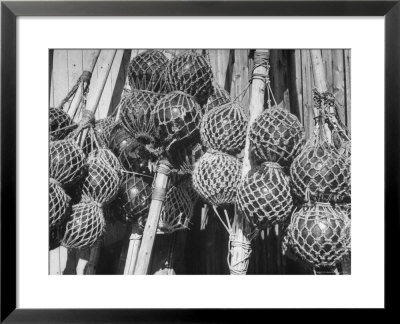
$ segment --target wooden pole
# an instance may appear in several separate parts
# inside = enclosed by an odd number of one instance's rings
[[[155,238],[161,210],[168,186],[169,175],[171,168],[171,166],[167,160],[161,160],[159,164],[155,180],[150,208],[144,231],[134,274],[137,275],[146,275],[148,272],[150,260]]]
[[[126,260],[123,273],[125,275],[133,275],[135,270],[135,267],[137,262],[138,254],[140,249],[143,232],[140,228],[138,223],[136,221],[132,226],[132,230],[129,239],[129,245],[126,257]]]
[[[264,104],[265,82],[261,79],[267,77],[268,70],[266,64],[263,64],[264,61],[269,59],[270,50],[256,50],[254,60],[255,68],[253,71],[253,76],[256,75],[259,77],[252,79],[251,90],[251,94],[249,108],[249,121],[247,130],[242,172],[242,180],[252,168],[252,163],[250,151],[250,143],[249,136],[250,128],[255,119],[263,112]],[[250,236],[252,229],[250,225],[243,215],[238,210],[235,214],[232,226],[233,243],[237,242],[238,244],[231,244],[230,249],[231,258],[230,259],[230,270],[231,274],[246,274],[248,269],[249,253],[251,253],[251,247],[250,249],[251,240]],[[242,246],[248,246],[250,251]]]
[[[71,104],[68,109],[67,112],[73,120],[79,107],[81,102],[82,95],[83,95],[81,86],[79,86],[72,100]],[[94,67],[95,66],[100,53],[100,50],[91,50],[88,55],[88,59],[84,61],[83,71],[87,71],[91,73],[93,73]]]

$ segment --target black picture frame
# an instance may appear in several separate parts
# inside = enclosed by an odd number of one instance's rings
[[[158,322],[208,322],[227,321],[232,322],[250,311],[233,311],[221,310],[213,311],[213,315],[197,310],[169,310],[99,309],[95,310],[83,309],[16,309],[16,165],[17,161],[16,152],[16,43],[17,39],[16,20],[18,16],[385,16],[385,22],[385,309],[395,308],[394,291],[399,279],[394,267],[389,265],[392,257],[396,258],[398,254],[397,242],[391,242],[399,235],[399,158],[400,146],[399,142],[400,98],[400,0],[394,1],[149,1],[105,1],[97,2],[81,1],[77,2],[39,1],[2,1],[1,6],[1,321],[8,323],[78,323],[97,322],[106,323],[145,322],[150,320]],[[251,318],[257,315],[253,312]]]

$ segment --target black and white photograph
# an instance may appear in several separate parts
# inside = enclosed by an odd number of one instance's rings
[[[49,175],[48,190],[49,275],[351,275],[351,49],[210,49],[204,48],[170,49],[85,49],[54,48],[49,50]]]

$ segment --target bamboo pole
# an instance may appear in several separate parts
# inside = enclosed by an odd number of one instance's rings
[[[132,230],[129,239],[129,243],[123,274],[126,275],[133,275],[134,273],[138,255],[140,249],[143,232],[140,228],[138,223],[136,221],[132,226]]]
[[[258,76],[252,80],[251,89],[251,94],[249,108],[249,119],[247,131],[242,171],[242,180],[252,168],[252,163],[250,151],[250,143],[249,136],[250,128],[255,119],[263,112],[264,104],[265,83],[263,79],[267,77],[268,70],[266,64],[263,64],[264,61],[269,59],[270,50],[256,50],[254,61],[255,67],[253,71],[253,78],[256,74]],[[233,242],[231,243],[230,250],[231,257],[230,262],[230,270],[231,274],[246,274],[247,272],[249,257],[249,253],[251,253],[251,239],[250,237],[252,229],[248,221],[243,216],[238,210],[235,214],[232,226],[232,230]],[[247,245],[247,248],[242,247]]]
[[[171,166],[167,160],[161,160],[159,164],[154,184],[152,199],[149,211],[148,219],[147,219],[143,234],[142,241],[139,251],[138,259],[136,265],[134,275],[145,275],[148,273],[149,265],[159,220],[161,210],[168,186],[169,180],[169,175],[171,168]]]
[[[74,119],[76,112],[77,112],[80,105],[83,93],[82,92],[83,90],[81,86],[79,86],[75,94],[69,107],[67,112],[72,119]],[[100,54],[100,50],[91,50],[88,55],[88,59],[83,63],[87,64],[83,66],[83,72],[87,71],[91,73],[92,74],[97,61]]]
[[[313,71],[314,78],[314,82],[315,86],[319,92],[324,92],[328,91],[328,86],[326,80],[324,66],[322,58],[321,50],[310,50],[311,59]],[[325,274],[329,273],[340,274],[336,267],[332,269],[324,269],[320,271],[314,270],[315,274]],[[324,126],[328,141],[331,142],[331,132],[328,125],[325,122]],[[334,109],[331,113],[335,113]],[[333,118],[335,118],[333,114]]]

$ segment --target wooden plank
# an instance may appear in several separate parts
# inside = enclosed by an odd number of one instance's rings
[[[302,124],[304,119],[303,112],[303,100],[302,69],[301,50],[290,50],[289,57],[289,91],[290,107],[291,113],[295,114]]]
[[[95,115],[96,120],[104,118],[108,116],[112,96],[116,78],[118,77],[119,70],[123,55],[123,50],[117,50],[114,61],[112,63],[111,68],[98,105]],[[108,51],[102,51],[98,59],[97,69],[98,73],[107,68],[106,64]]]
[[[322,58],[324,66],[327,87],[329,92],[333,93],[333,73],[332,54],[332,50],[330,49],[323,49],[322,51],[321,49]]]
[[[210,60],[211,66],[215,80],[221,87],[225,88],[226,80],[226,75],[229,63],[230,51],[225,49],[223,50],[210,50],[209,53]],[[226,90],[230,91],[230,88]]]
[[[342,122],[344,123],[346,119],[345,114],[345,82],[344,59],[344,54],[343,50],[339,50],[335,49],[336,50],[332,50],[333,66],[333,93],[339,105],[339,116]]]
[[[74,49],[75,50],[67,50],[67,55],[68,77],[68,88],[70,91],[75,84],[81,75],[83,70],[83,51]],[[66,103],[64,107],[65,111],[68,111],[71,103],[74,97],[73,95],[67,103]]]
[[[270,64],[270,68],[269,75],[271,84],[272,94],[270,97],[272,107],[275,104],[273,98],[274,97],[278,106],[289,111],[290,111],[289,89],[289,82],[288,55],[288,51],[284,50],[271,50]],[[268,101],[268,93],[266,93],[265,98],[265,104],[267,107]]]
[[[53,64],[54,50],[50,49],[49,52],[49,85],[50,83],[49,90],[49,107],[54,107],[54,93],[53,74]]]
[[[234,64],[233,69],[231,86],[230,93],[232,99],[236,98],[237,96],[241,94],[244,89],[248,86],[249,80],[248,55],[248,50],[238,49],[240,50],[234,50]],[[248,91],[239,98],[240,101],[245,110],[248,110],[249,100],[249,91]]]
[[[128,72],[131,54],[131,50],[124,50],[124,54],[123,55],[122,60],[118,74],[116,79],[110,106],[109,111],[109,115],[113,112],[120,102],[123,91],[124,90],[125,84],[128,79]]]
[[[75,84],[81,75],[83,70],[83,51],[74,49],[75,50],[67,50],[68,68],[68,88],[71,89]]]
[[[68,82],[69,78],[68,73],[68,50],[54,50],[53,65],[53,73],[54,95],[54,106],[58,106],[68,93],[69,89],[69,85]]]
[[[305,130],[306,138],[309,138],[313,130],[314,126],[313,101],[312,90],[314,86],[314,81],[312,73],[311,61],[310,54],[309,50],[301,50],[302,70],[302,86],[303,92],[302,96],[303,100],[303,123]]]
[[[346,111],[346,118],[345,122],[348,129],[351,130],[351,50],[347,49],[345,51],[344,49],[345,63],[345,86],[346,92],[345,90],[346,97],[345,95],[346,101],[345,99]]]
[[[74,121],[79,122],[81,117],[81,108],[82,94],[83,89],[81,84],[78,88],[75,94],[72,99],[72,101],[68,109],[68,113]],[[82,68],[80,72],[87,71],[92,73],[100,53],[100,50],[92,50],[88,52],[86,51],[82,51]],[[86,53],[85,60],[83,53]]]

